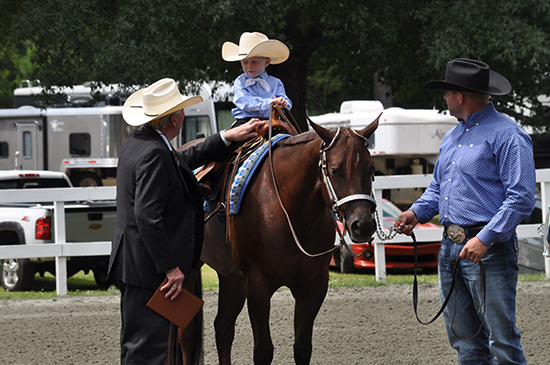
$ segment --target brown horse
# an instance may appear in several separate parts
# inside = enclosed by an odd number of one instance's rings
[[[282,286],[289,287],[295,300],[294,326],[295,330],[294,357],[296,364],[309,364],[312,351],[312,337],[314,321],[325,298],[328,287],[330,252],[334,245],[335,226],[333,218],[336,212],[343,220],[352,240],[362,242],[370,240],[377,227],[373,215],[376,205],[372,195],[373,162],[367,148],[367,141],[378,126],[378,119],[360,131],[344,128],[328,130],[309,121],[315,132],[307,132],[278,142],[272,153],[272,164],[267,157],[251,182],[242,202],[240,213],[228,217],[229,245],[218,244],[225,243],[224,217],[209,220],[205,227],[203,260],[219,272],[219,296],[218,311],[215,321],[216,341],[220,365],[231,364],[231,350],[236,320],[246,300],[254,337],[254,364],[268,364],[272,363],[274,348],[269,329],[270,300],[275,291]],[[209,260],[215,256],[220,257],[224,250],[229,258],[225,260]],[[180,344],[186,340],[180,336]]]

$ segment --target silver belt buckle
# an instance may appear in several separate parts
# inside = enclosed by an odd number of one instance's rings
[[[460,243],[466,240],[466,236],[463,228],[457,225],[453,224],[451,224],[447,229],[447,234],[450,239],[453,243]]]

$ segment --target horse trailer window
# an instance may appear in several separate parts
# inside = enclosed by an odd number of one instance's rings
[[[210,125],[210,118],[207,116],[186,116],[184,120],[184,126],[182,131],[183,143],[188,142],[197,138],[200,136],[204,136],[205,137],[211,135],[212,133]]]
[[[28,159],[32,158],[32,137],[31,132],[27,131],[26,131],[24,132],[23,133],[23,158]]]
[[[370,149],[374,149],[375,147],[375,133],[373,133],[369,139],[369,147]]]
[[[5,159],[9,157],[9,155],[8,142],[0,142],[0,159]]]
[[[217,110],[216,112],[216,116],[218,125],[218,130],[229,129],[233,123],[234,123],[235,119],[232,114],[230,109],[225,109],[221,110]]]
[[[76,156],[89,157],[91,153],[91,138],[89,133],[71,133],[69,137],[69,147],[71,156]]]

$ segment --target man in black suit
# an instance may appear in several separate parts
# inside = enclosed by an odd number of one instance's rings
[[[170,323],[145,305],[165,278],[167,282],[162,288],[168,298],[175,299],[181,292],[184,280],[200,257],[203,235],[203,203],[199,186],[191,170],[226,155],[232,150],[228,147],[232,141],[238,142],[256,136],[255,129],[265,123],[254,120],[240,127],[214,134],[201,143],[182,152],[175,151],[169,141],[180,133],[185,115],[183,109],[203,100],[200,96],[186,97],[181,95],[173,79],[161,79],[150,86],[131,95],[124,105],[123,116],[126,122],[133,126],[144,126],[129,135],[120,152],[117,174],[117,215],[113,236],[109,270],[121,291],[121,364],[161,364],[165,359]]]

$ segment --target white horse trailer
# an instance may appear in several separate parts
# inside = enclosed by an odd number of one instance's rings
[[[62,171],[69,176],[74,186],[90,186],[113,185],[115,181],[119,150],[133,128],[123,121],[121,105],[108,105],[113,101],[105,96],[101,107],[87,107],[92,100],[89,87],[78,87],[65,92],[65,97],[57,105],[61,107],[39,108],[36,97],[42,90],[33,86],[14,90],[14,103],[19,108],[0,110],[0,170],[18,169]],[[185,109],[186,116],[181,135],[172,141],[175,147],[201,136],[207,136],[217,131],[215,107],[210,86],[205,83],[200,91],[203,101]],[[123,101],[119,99],[118,104]]]

